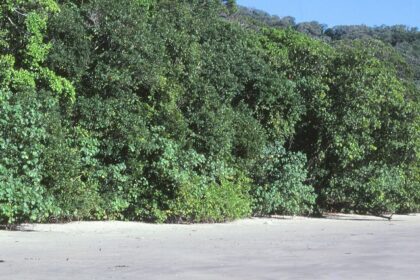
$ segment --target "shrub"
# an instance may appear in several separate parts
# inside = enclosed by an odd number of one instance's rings
[[[287,152],[278,142],[273,145],[266,147],[260,159],[255,166],[254,185],[251,191],[254,203],[253,208],[254,213],[258,215],[285,214],[297,215],[298,214],[310,214],[315,203],[315,196],[313,188],[305,183],[307,172],[305,167],[306,159],[304,155],[300,153]]]
[[[399,206],[403,206],[406,201],[405,178],[404,172],[400,168],[379,164],[370,164],[334,177],[330,180],[330,184],[323,195],[330,206],[332,210],[336,209],[348,212],[353,212],[365,214],[372,214],[379,215],[383,213],[395,213]]]
[[[29,180],[24,181],[23,179],[15,177],[2,166],[0,164],[0,180],[1,184],[0,191],[0,224],[14,224],[22,222],[42,222],[46,221],[50,215],[59,215],[59,208],[55,207],[53,197],[49,196],[43,187]]]
[[[416,165],[402,168],[406,171],[405,176],[404,188],[403,199],[398,206],[397,213],[416,213],[420,211],[420,167],[418,163]]]
[[[197,176],[191,180],[187,181],[181,186],[173,203],[169,211],[169,220],[179,222],[222,222],[246,217],[251,214],[251,210],[250,199],[248,194],[249,188],[249,181],[245,178],[234,180],[223,178],[220,183],[210,182]]]

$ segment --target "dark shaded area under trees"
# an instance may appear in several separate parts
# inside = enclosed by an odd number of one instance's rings
[[[420,207],[419,160],[419,31],[402,27],[339,27],[328,29],[315,22],[295,25],[293,18],[276,18],[260,12],[237,7],[234,1],[104,0],[80,1],[79,0],[2,1],[0,13],[0,223],[39,222],[79,219],[114,219],[162,222],[218,222],[254,215],[286,214],[305,215],[334,211],[376,214],[418,211]]]

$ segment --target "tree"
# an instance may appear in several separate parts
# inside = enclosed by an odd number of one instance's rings
[[[45,60],[51,45],[44,42],[44,37],[48,19],[51,14],[60,11],[57,3],[53,1],[5,1],[0,6],[1,13],[0,25],[2,32],[0,40],[0,63],[2,67],[0,78],[0,178],[0,222],[12,223],[22,221],[40,221],[57,212],[52,196],[48,192],[48,187],[42,183],[45,170],[44,161],[45,152],[49,149],[47,141],[51,122],[58,121],[53,113],[75,100],[75,90],[69,81],[57,75],[44,65]]]

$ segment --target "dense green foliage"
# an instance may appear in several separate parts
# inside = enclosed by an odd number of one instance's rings
[[[307,172],[305,168],[306,160],[305,156],[300,153],[287,152],[279,143],[275,143],[271,146],[266,148],[257,162],[253,173],[255,185],[251,193],[254,198],[254,211],[256,214],[263,215],[280,213],[293,215],[296,214],[311,213],[316,198],[313,188],[309,185],[305,184],[307,177]]]
[[[254,29],[259,29],[264,27],[283,28],[290,28],[306,34],[314,38],[329,42],[359,40],[363,40],[367,41],[378,40],[395,49],[396,51],[405,62],[410,65],[409,69],[405,68],[404,70],[410,72],[417,86],[420,86],[420,31],[416,28],[402,25],[388,26],[381,26],[371,27],[364,25],[337,26],[329,28],[325,25],[315,21],[308,22],[296,23],[294,18],[289,16],[281,18],[280,17],[271,15],[266,12],[245,7],[238,7],[237,12],[230,17],[240,23]]]
[[[419,90],[416,84],[416,62],[408,61],[417,47],[396,44],[396,49],[375,39],[334,38],[330,43],[309,37],[325,37],[328,32],[310,25],[297,25],[288,17],[281,24],[237,8],[235,1],[103,0],[77,1],[22,0],[0,3],[0,223],[78,219],[117,219],[165,222],[219,222],[254,215],[288,214],[299,215],[332,210],[375,214],[416,211],[420,208],[419,163]]]

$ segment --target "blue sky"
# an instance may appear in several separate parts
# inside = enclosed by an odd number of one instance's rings
[[[286,16],[293,16],[297,22],[310,21],[314,20],[326,24],[331,27],[337,25],[365,24],[371,26],[402,24],[420,28],[420,0],[236,0],[239,5],[256,8],[281,17]]]

